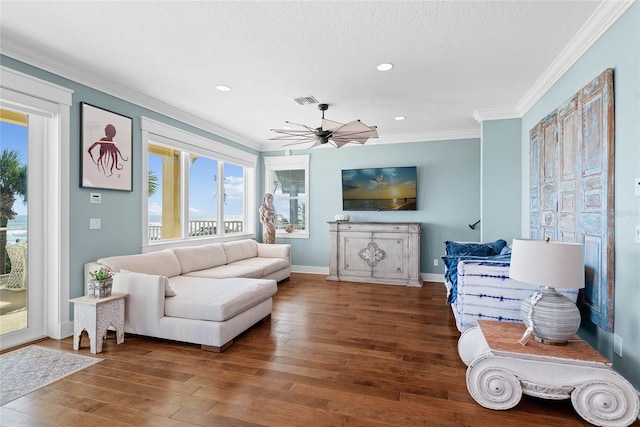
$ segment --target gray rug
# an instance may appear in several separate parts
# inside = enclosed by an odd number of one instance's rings
[[[99,358],[82,355],[70,352],[55,350],[35,345],[31,345],[0,355],[0,406],[74,373],[103,360]]]

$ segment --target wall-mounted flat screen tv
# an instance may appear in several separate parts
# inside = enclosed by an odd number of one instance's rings
[[[416,210],[417,201],[416,197],[417,169],[415,165],[410,167],[398,167],[355,169],[342,170],[342,185],[343,211],[372,211],[395,210]]]

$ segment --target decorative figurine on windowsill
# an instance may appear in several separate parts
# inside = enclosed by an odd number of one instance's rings
[[[263,243],[270,244],[275,244],[275,210],[273,204],[273,195],[270,193],[266,193],[264,197],[263,203],[259,209],[260,217],[260,221],[263,226]]]

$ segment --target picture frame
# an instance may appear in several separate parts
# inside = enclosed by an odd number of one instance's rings
[[[132,118],[86,103],[81,103],[81,151],[80,156],[81,162],[80,186],[84,188],[93,188],[126,191],[132,191],[133,187],[132,160],[132,143],[133,123]]]

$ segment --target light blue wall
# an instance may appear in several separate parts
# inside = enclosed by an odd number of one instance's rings
[[[444,270],[440,257],[444,253],[444,240],[456,240],[477,241],[480,237],[479,230],[472,230],[467,226],[480,218],[480,139],[466,139],[389,145],[371,145],[349,147],[306,150],[303,154],[310,154],[310,239],[278,239],[278,242],[292,243],[292,264],[299,266],[329,267],[329,238],[327,221],[332,221],[336,213],[342,212],[341,171],[345,169],[402,166],[417,166],[418,184],[417,211],[384,212],[350,211],[351,221],[377,221],[422,222],[421,257],[421,272],[443,274]],[[433,267],[433,259],[439,259],[439,266]],[[282,152],[271,152],[264,155],[282,155]]]
[[[2,65],[73,90],[73,102],[70,113],[70,190],[70,257],[69,274],[71,282],[69,286],[71,298],[83,295],[84,289],[83,263],[105,256],[136,253],[141,253],[142,218],[141,203],[141,139],[140,116],[144,116],[242,150],[258,155],[257,151],[161,115],[146,109],[69,80],[41,70],[4,56],[0,56],[0,60]],[[129,192],[97,189],[80,188],[80,105],[81,101],[133,118],[133,191]],[[102,204],[89,204],[90,192],[100,192],[102,196]],[[101,230],[89,230],[89,218],[101,218]]]
[[[509,242],[514,238],[520,237],[521,205],[520,206],[521,192],[520,174],[521,168],[521,119],[505,119],[499,120],[483,121],[482,125],[481,196],[481,236],[483,241],[493,241],[501,238]]]
[[[634,179],[640,176],[640,4],[636,2],[626,12],[542,98],[522,118],[522,141],[523,153],[528,153],[529,148],[528,137],[529,130],[542,118],[557,107],[607,68],[614,68],[615,150],[615,308],[614,332],[623,339],[623,358],[613,354],[613,335],[598,328],[588,321],[584,321],[579,334],[586,339],[597,349],[612,360],[614,368],[640,389],[640,245],[634,241],[635,226],[640,223],[640,197],[634,196]],[[524,188],[528,185],[528,159],[523,155],[524,166],[522,173]],[[522,225],[524,231],[529,221],[525,212]],[[526,193],[522,202],[525,206]]]

